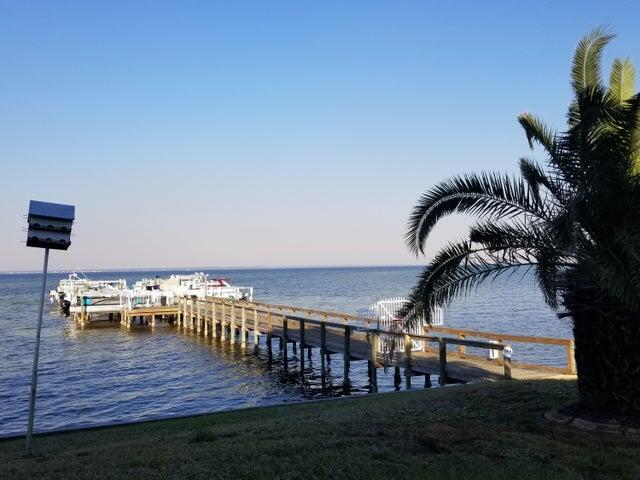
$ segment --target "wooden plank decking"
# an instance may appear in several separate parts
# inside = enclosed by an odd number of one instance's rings
[[[319,348],[323,365],[327,354],[339,354],[343,356],[346,377],[351,362],[361,360],[368,361],[372,387],[376,388],[376,369],[385,366],[395,368],[397,377],[400,369],[404,369],[406,382],[409,387],[413,376],[424,375],[428,384],[430,374],[440,375],[441,382],[454,381],[497,380],[503,378],[532,379],[564,378],[576,375],[573,360],[573,344],[572,340],[537,337],[528,337],[435,327],[430,327],[424,335],[409,335],[378,330],[369,319],[346,314],[253,302],[233,301],[211,297],[204,300],[183,297],[177,305],[134,309],[125,313],[122,323],[129,326],[136,317],[147,317],[153,325],[157,317],[174,319],[174,324],[179,328],[193,331],[198,334],[236,343],[245,349],[250,343],[257,347],[261,337],[265,338],[270,360],[273,354],[273,339],[293,344],[299,349]],[[491,360],[479,355],[468,354],[465,347],[473,347],[502,352],[507,346],[506,341],[539,343],[567,348],[567,362],[565,367],[560,367],[512,362],[508,356],[501,353],[498,358]],[[301,375],[304,375],[305,356],[303,351],[294,358],[288,359],[288,349],[281,349],[285,368],[293,361],[299,362]],[[394,337],[399,344],[392,356],[379,351],[380,342],[388,342]],[[420,352],[403,349],[402,344],[410,345],[412,339],[421,341],[424,347]],[[456,350],[451,352],[452,344]]]

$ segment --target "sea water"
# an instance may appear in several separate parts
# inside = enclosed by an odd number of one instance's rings
[[[256,356],[250,348],[247,354],[219,342],[182,332],[163,324],[153,330],[144,328],[127,331],[117,327],[80,329],[70,320],[60,315],[57,306],[46,304],[43,323],[36,416],[36,432],[128,422],[306,400],[318,397],[369,393],[366,362],[352,362],[350,377],[352,388],[348,393],[342,389],[342,357],[334,354],[328,367],[328,390],[321,390],[320,362],[315,348],[311,361],[306,361],[305,382],[300,381],[296,359],[290,359],[288,372],[284,371],[275,344],[273,365],[269,366],[264,347]],[[418,267],[364,267],[360,268],[300,268],[216,270],[202,270],[212,276],[228,277],[234,285],[253,286],[255,301],[283,304],[356,314],[383,297],[407,295],[420,272]],[[40,274],[0,274],[0,436],[24,433],[26,429],[29,390],[41,280]],[[571,338],[571,327],[567,320],[561,320],[546,306],[531,274],[523,273],[501,278],[485,285],[445,310],[445,326],[515,334]],[[532,361],[562,366],[565,353],[560,347],[514,344],[514,360]],[[140,279],[194,271],[139,271],[86,273],[92,280],[125,278],[130,285]],[[393,369],[378,373],[378,391],[393,390]],[[49,274],[46,290],[54,289],[67,274]],[[419,387],[420,379],[415,378],[414,385]]]

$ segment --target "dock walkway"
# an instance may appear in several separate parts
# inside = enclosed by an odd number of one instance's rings
[[[404,378],[407,388],[411,387],[412,377],[423,376],[425,385],[430,387],[430,374],[438,375],[440,384],[481,380],[566,378],[575,376],[573,340],[567,339],[510,335],[430,326],[423,334],[409,334],[379,329],[376,321],[363,317],[339,313],[255,302],[235,301],[214,297],[203,299],[182,297],[176,305],[133,309],[120,313],[121,324],[129,328],[136,323],[153,326],[158,319],[169,321],[177,327],[206,337],[217,338],[245,349],[251,344],[257,349],[261,339],[265,340],[269,362],[273,359],[273,340],[276,339],[285,370],[294,362],[298,362],[300,375],[305,375],[305,348],[309,358],[313,348],[319,349],[322,371],[329,355],[340,354],[344,360],[344,378],[347,380],[351,361],[367,361],[372,391],[377,391],[377,369],[382,367],[395,368],[395,382],[397,386],[402,380],[399,370],[404,369]],[[566,350],[566,365],[561,367],[511,361],[511,344],[506,342],[532,343],[557,346]],[[478,349],[493,353],[493,359],[477,354]],[[294,354],[300,348],[300,354],[290,358],[288,344],[293,344]]]

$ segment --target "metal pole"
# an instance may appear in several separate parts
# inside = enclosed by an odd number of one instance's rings
[[[25,454],[28,456],[32,456],[32,445],[33,423],[34,419],[38,368],[40,341],[46,285],[49,254],[49,248],[46,248],[44,256],[43,273],[41,298],[39,312],[39,316],[37,326],[35,350],[32,372],[31,383],[27,433]]]

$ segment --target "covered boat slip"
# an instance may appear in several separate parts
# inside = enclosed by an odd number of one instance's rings
[[[75,319],[82,325],[107,321],[122,320],[129,311],[153,307],[162,307],[175,305],[181,297],[194,297],[202,299],[208,296],[252,300],[253,288],[231,285],[226,278],[218,278],[210,279],[208,274],[200,273],[181,275],[172,275],[168,278],[146,278],[136,282],[132,288],[127,288],[126,280],[90,280],[72,273],[67,280],[61,280],[57,290],[51,292],[52,302],[55,298],[61,306],[63,313],[73,314]]]
[[[406,333],[380,328],[378,322],[369,318],[346,314],[286,306],[209,297],[205,299],[181,297],[176,305],[123,310],[119,317],[124,328],[132,328],[137,325],[155,325],[159,321],[166,321],[181,330],[231,343],[239,348],[257,348],[261,340],[265,343],[270,362],[275,354],[280,355],[285,369],[299,364],[298,373],[305,376],[305,363],[313,348],[319,349],[323,371],[327,356],[340,353],[344,362],[344,378],[348,378],[350,362],[368,361],[372,390],[377,390],[376,369],[383,367],[395,368],[397,382],[401,382],[400,369],[404,370],[405,384],[410,388],[413,377],[423,376],[425,385],[430,387],[430,374],[438,375],[440,384],[451,382],[465,382],[477,380],[567,378],[575,376],[572,340],[552,338],[509,335],[432,326],[421,333]],[[550,345],[564,350],[567,362],[561,366],[511,361],[512,345],[516,342],[538,345]],[[293,357],[290,358],[288,344],[292,344]],[[274,339],[278,350],[274,352]]]

